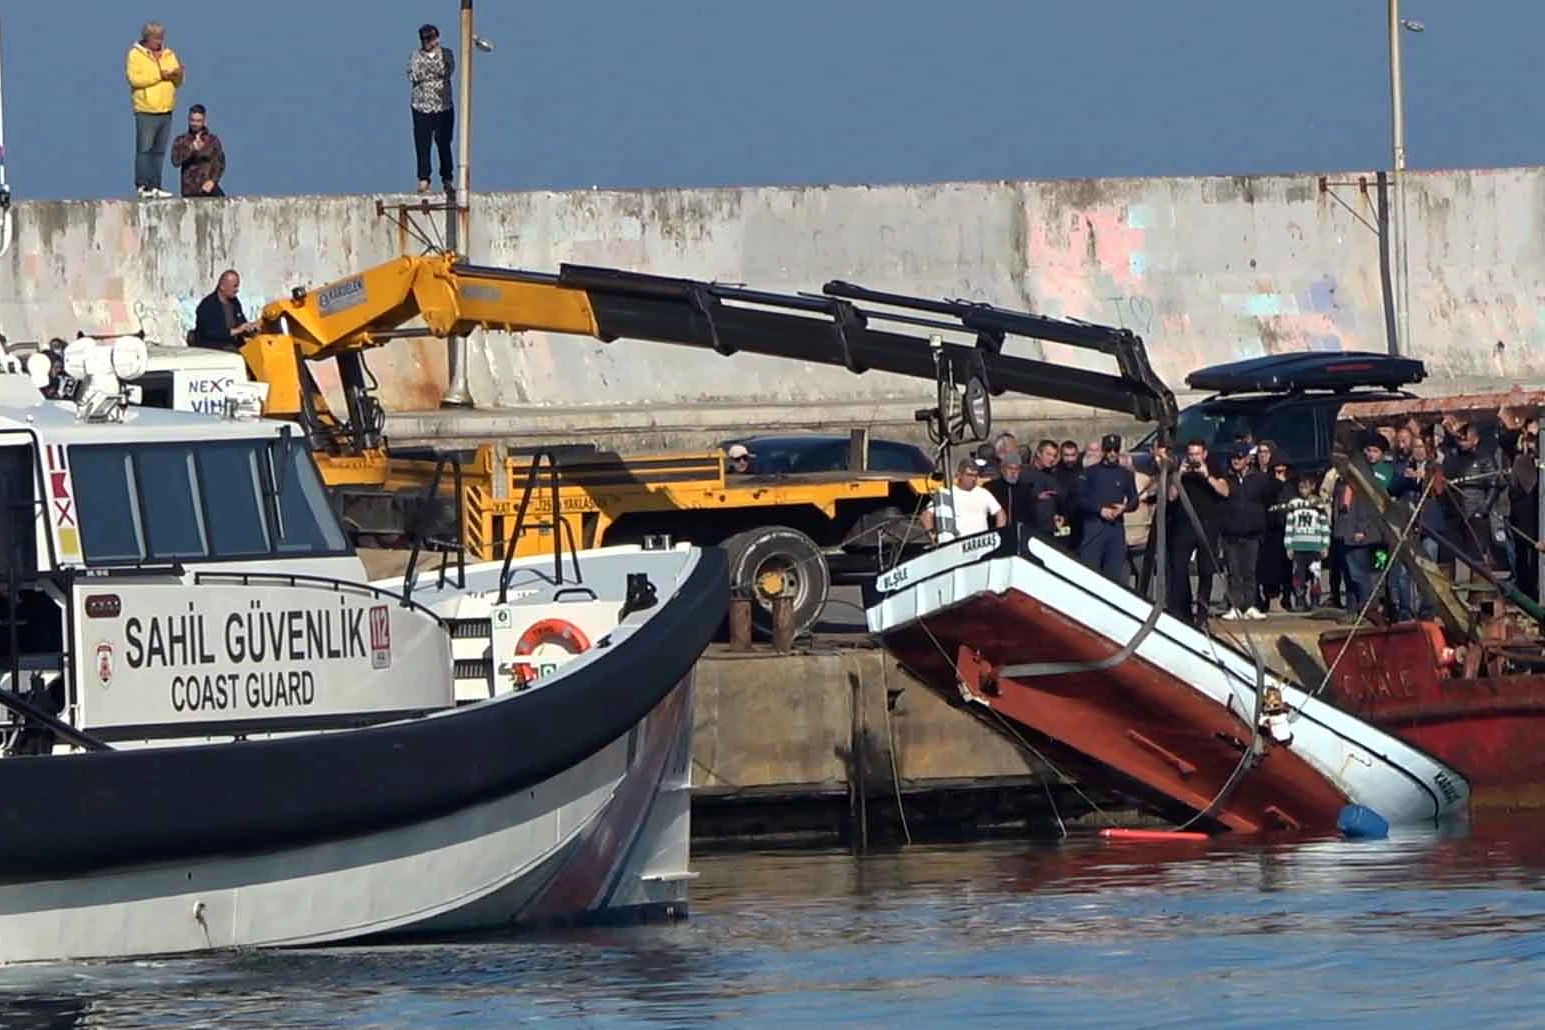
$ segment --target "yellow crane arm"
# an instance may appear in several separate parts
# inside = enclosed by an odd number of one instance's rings
[[[464,335],[477,328],[505,331],[539,330],[595,337],[599,332],[586,291],[555,285],[550,276],[462,264],[454,253],[405,256],[312,291],[296,290],[292,297],[265,305],[259,320],[266,330],[280,328],[306,360],[318,360],[376,346],[400,335],[407,322],[420,317],[425,325],[422,334],[437,337]]]
[[[452,252],[402,257],[341,280],[266,305],[259,317],[262,329],[242,349],[253,376],[269,384],[268,415],[300,419],[318,450],[339,462],[362,460],[384,479],[383,415],[363,360],[363,351],[398,337],[464,335],[477,328],[511,331],[538,330],[600,339],[640,339],[708,349],[725,356],[741,352],[844,367],[855,373],[873,370],[968,386],[966,408],[984,417],[987,395],[1011,391],[1116,411],[1172,427],[1177,414],[1173,395],[1152,370],[1141,339],[1126,330],[956,300],[933,300],[877,291],[842,282],[827,282],[821,294],[785,295],[717,283],[649,275],[614,269],[563,265],[557,274],[469,265]],[[1090,371],[1059,361],[1008,355],[1001,351],[1009,335],[1053,342],[1102,353],[1115,360],[1116,373]],[[305,364],[335,358],[349,411],[342,424],[329,412]],[[378,474],[355,470],[348,473],[358,483]],[[966,337],[966,342],[945,342],[940,331]],[[421,318],[424,328],[406,327]]]

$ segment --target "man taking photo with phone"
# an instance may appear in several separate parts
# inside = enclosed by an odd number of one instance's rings
[[[193,104],[189,110],[187,132],[177,137],[172,146],[171,163],[181,171],[181,194],[184,198],[225,197],[219,185],[226,166],[223,146],[218,136],[208,130],[206,122],[206,110],[202,104]]]

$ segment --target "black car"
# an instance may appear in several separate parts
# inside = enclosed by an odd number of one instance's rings
[[[1255,441],[1272,440],[1295,470],[1321,473],[1331,466],[1335,424],[1342,405],[1352,401],[1380,401],[1413,397],[1402,388],[1425,379],[1425,366],[1418,360],[1365,352],[1299,352],[1244,360],[1197,370],[1186,377],[1187,386],[1214,394],[1181,411],[1175,445],[1180,448],[1193,439],[1201,439],[1212,452],[1221,453],[1244,433]],[[1150,449],[1155,434],[1151,434],[1134,449]]]
[[[851,441],[848,435],[793,434],[741,437],[724,441],[720,447],[725,450],[736,443],[745,446],[753,455],[750,472],[757,475],[777,475],[842,471],[848,471]],[[899,441],[870,439],[868,446],[868,471],[909,475],[929,475],[935,470],[934,462],[921,447]]]

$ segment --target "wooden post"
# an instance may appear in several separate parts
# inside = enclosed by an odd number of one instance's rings
[[[868,451],[869,433],[867,428],[860,427],[850,430],[848,468],[851,473],[868,472]]]
[[[851,694],[850,757],[849,786],[851,834],[855,854],[866,854],[868,847],[867,816],[867,799],[866,724],[862,678],[855,672],[849,672]]]
[[[729,612],[730,648],[735,651],[749,651],[752,647],[751,597],[738,592],[731,597]]]
[[[773,642],[775,650],[781,653],[787,653],[792,650],[794,635],[794,624],[792,608],[792,598],[785,592],[774,597],[772,601],[773,629]]]

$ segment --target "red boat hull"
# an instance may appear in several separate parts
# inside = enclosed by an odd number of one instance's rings
[[[1335,661],[1348,636],[1345,630],[1323,634],[1319,642],[1326,666],[1335,665],[1328,698],[1345,711],[1360,717],[1458,770],[1470,783],[1472,809],[1505,809],[1545,807],[1545,751],[1539,744],[1545,736],[1545,675],[1516,675],[1468,679],[1448,674],[1453,665],[1442,653],[1442,630],[1434,623],[1405,623],[1385,628],[1359,628],[1339,662]]]
[[[1097,782],[1171,816],[1205,811],[1235,773],[1249,741],[1248,723],[1171,674],[1136,656],[1108,670],[1022,679],[998,678],[997,669],[1021,663],[1098,661],[1115,653],[1120,645],[1025,594],[1010,589],[1003,593],[984,593],[934,613],[883,634],[886,647],[923,682],[946,699],[961,701],[963,689],[1008,721],[1048,758],[1085,782]],[[1224,828],[1245,833],[1282,829],[1331,830],[1347,798],[1289,748],[1269,744],[1255,767],[1243,775],[1218,805],[1208,829]]]

